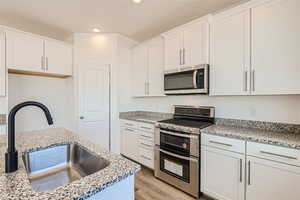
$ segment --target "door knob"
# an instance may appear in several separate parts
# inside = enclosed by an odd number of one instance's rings
[[[84,119],[84,116],[80,116],[80,119]]]

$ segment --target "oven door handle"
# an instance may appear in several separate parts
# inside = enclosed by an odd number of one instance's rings
[[[199,137],[192,135],[190,135],[180,134],[168,131],[162,130],[159,131],[162,133],[163,133],[175,136],[187,138],[192,139],[196,139]]]
[[[198,162],[198,160],[196,159],[182,156],[172,153],[166,151],[161,149],[162,148],[158,148],[158,152],[159,151],[168,155],[181,159],[194,162]]]

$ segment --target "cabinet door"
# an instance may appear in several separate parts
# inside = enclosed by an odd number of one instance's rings
[[[146,96],[148,93],[148,50],[146,45],[143,44],[138,46],[133,49],[133,61],[132,80],[132,87],[133,96],[137,97]]]
[[[244,200],[244,193],[245,179],[244,175],[245,169],[245,154],[239,154],[213,148],[202,146],[201,155],[202,153],[201,162],[201,184],[201,192],[216,199],[221,200]]]
[[[5,96],[6,94],[6,74],[5,57],[5,34],[4,32],[0,30],[0,96]]]
[[[232,9],[229,13],[225,12],[215,16],[212,23],[211,42],[211,77],[210,81],[211,85],[211,95],[247,95],[251,93],[249,88],[250,84],[250,9]]]
[[[64,43],[56,41],[52,41],[48,40],[50,41],[45,41],[45,50],[46,64],[45,69],[46,67],[46,72],[51,74],[66,75],[72,75],[72,49],[71,45],[68,45]]]
[[[253,80],[253,94],[263,95],[264,94],[300,94],[300,80],[299,76],[300,72],[300,62],[299,58],[300,46],[300,11],[299,13],[300,4],[300,0],[273,0],[257,6],[252,9],[252,32],[253,50],[252,54]]]
[[[164,72],[163,74],[164,68],[164,49],[163,38],[159,37],[152,40],[148,43],[148,72],[149,70],[148,77],[148,86],[149,96],[163,96],[164,94]]]
[[[121,152],[123,155],[136,161],[138,161],[139,157],[138,150],[138,141],[139,135],[137,130],[125,127],[121,127],[121,144],[122,144],[121,148]]]
[[[271,161],[248,156],[248,160],[247,175],[248,179],[247,181],[246,196],[247,200],[281,200],[285,199],[290,200],[299,200],[300,196],[300,167],[293,166],[279,163]]]
[[[19,32],[7,31],[7,66],[9,69],[25,71],[36,72],[44,72],[43,58],[44,54],[44,40],[41,38],[33,36],[29,34]]]
[[[165,71],[169,71],[178,70],[182,63],[182,58],[183,40],[183,36],[182,31],[176,31],[178,32],[171,33],[167,35],[164,36],[165,46]]]
[[[205,20],[194,23],[185,27],[184,32],[184,47],[183,58],[184,58],[183,62],[186,66],[202,64],[208,64],[209,62],[208,57],[209,59],[209,24],[207,20],[203,21]]]

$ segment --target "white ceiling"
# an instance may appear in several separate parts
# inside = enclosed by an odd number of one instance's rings
[[[98,27],[104,32],[109,32],[120,33],[136,40],[141,41],[156,35],[169,29],[187,22],[191,20],[217,10],[224,8],[242,0],[145,0],[140,4],[133,4],[131,0],[0,0],[0,17],[11,19],[13,18],[15,23],[28,23],[30,21],[36,25],[39,24],[43,27],[48,26],[68,33],[73,32],[90,32],[93,27]]]

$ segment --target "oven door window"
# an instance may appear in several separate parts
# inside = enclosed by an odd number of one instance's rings
[[[190,183],[190,162],[187,160],[179,158],[160,152],[160,171],[161,171],[172,176],[177,178],[187,183]]]
[[[194,72],[192,69],[191,71],[175,73],[173,74],[168,74],[164,76],[164,82],[165,90],[169,90],[188,89],[194,89],[194,85],[193,80]]]
[[[189,156],[190,154],[190,139],[188,138],[183,137],[175,136],[162,132],[160,132],[160,147],[165,150],[170,151],[170,152],[185,156]]]

